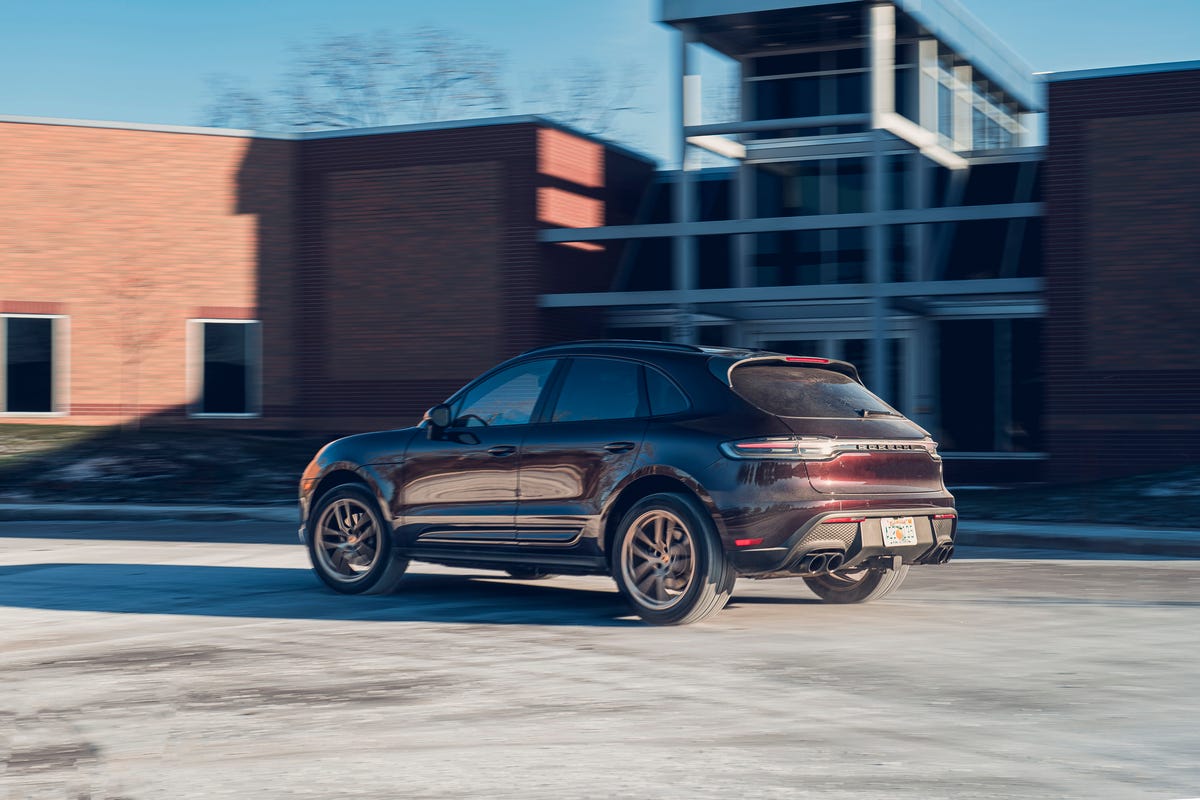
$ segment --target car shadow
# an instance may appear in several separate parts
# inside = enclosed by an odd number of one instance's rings
[[[483,574],[446,574],[412,573],[406,576],[397,594],[382,596],[352,596],[337,594],[320,584],[310,570],[296,568],[90,563],[46,563],[0,567],[0,607],[93,612],[385,622],[424,622],[508,625],[621,626],[640,624],[615,590],[596,590],[555,585],[551,582],[523,583]]]

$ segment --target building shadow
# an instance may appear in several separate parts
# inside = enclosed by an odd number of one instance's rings
[[[155,614],[247,618],[333,620],[373,622],[421,622],[482,625],[619,626],[639,624],[615,591],[601,591],[543,583],[523,583],[482,574],[445,574],[413,573],[406,576],[398,593],[384,596],[344,596],[325,589],[308,569],[291,568],[91,563],[45,563],[0,567],[0,605],[15,608],[132,614]]]

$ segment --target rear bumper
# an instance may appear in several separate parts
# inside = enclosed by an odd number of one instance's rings
[[[900,507],[855,511],[839,510],[814,517],[776,546],[750,546],[727,549],[727,555],[739,575],[751,577],[770,577],[806,574],[800,562],[813,553],[842,553],[844,569],[862,565],[878,557],[900,557],[905,564],[931,563],[937,549],[953,544],[957,525],[957,515],[953,507]],[[881,519],[909,517],[913,519],[917,540],[916,544],[888,545],[884,543]],[[938,515],[952,515],[942,519],[934,519]],[[848,519],[861,521],[840,521]]]

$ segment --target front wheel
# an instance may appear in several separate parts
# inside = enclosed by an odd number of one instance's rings
[[[897,590],[908,574],[909,566],[904,563],[897,567],[876,567],[847,570],[804,578],[805,583],[823,602],[844,604],[866,602],[882,598]]]
[[[314,571],[325,584],[339,592],[347,594],[384,594],[395,590],[407,567],[409,560],[394,557],[390,533],[391,529],[385,522],[373,495],[364,485],[347,484],[333,488],[317,502],[309,519],[308,549]]]
[[[612,571],[619,590],[638,615],[650,624],[673,625],[695,622],[715,614],[728,603],[737,576],[726,558],[712,520],[693,498],[676,494],[655,494],[638,501],[625,515],[619,524],[612,547]]]

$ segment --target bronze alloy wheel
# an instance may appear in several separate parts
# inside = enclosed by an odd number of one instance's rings
[[[647,608],[659,611],[671,608],[683,598],[696,576],[695,541],[689,528],[673,512],[658,509],[645,512],[633,521],[630,533],[623,540],[619,565],[626,585],[635,602]]]
[[[364,485],[351,484],[334,487],[318,501],[310,518],[308,545],[310,557],[317,576],[332,589],[345,594],[381,594],[394,591],[407,568],[408,560],[393,551],[391,533],[371,491]]]
[[[340,498],[326,507],[320,517],[315,531],[316,541],[315,552],[323,571],[334,580],[355,583],[371,572],[381,555],[379,528],[370,512],[359,500],[352,498]]]
[[[684,624],[706,618],[723,608],[732,592],[736,574],[724,554],[712,520],[694,497],[671,493],[649,495],[638,501],[628,510],[617,528],[612,554],[612,573],[619,590],[640,617],[651,624],[666,625]]]

